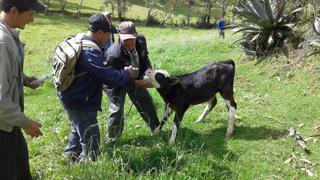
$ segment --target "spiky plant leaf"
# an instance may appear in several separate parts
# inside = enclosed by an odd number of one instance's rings
[[[319,36],[320,34],[320,18],[318,17],[316,17],[313,23],[313,26],[314,32],[318,34]]]
[[[292,20],[297,19],[293,17],[303,8],[298,8],[290,12],[286,13],[285,7],[286,4],[284,0],[279,2],[278,4],[272,4],[270,0],[240,0],[239,4],[235,7],[234,12],[245,19],[251,24],[247,25],[233,25],[235,33],[243,32],[244,36],[241,37],[240,44],[247,47],[244,47],[244,49],[249,49],[250,52],[255,51],[257,55],[262,55],[267,54],[274,51],[274,49],[283,46],[283,41],[287,38],[291,36],[295,26],[297,22]]]

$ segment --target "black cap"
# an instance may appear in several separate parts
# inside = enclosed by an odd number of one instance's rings
[[[37,12],[43,12],[45,11],[47,7],[43,4],[41,3],[37,0],[0,0],[1,4],[5,6],[3,7],[13,6],[19,8],[19,7],[24,8],[25,8],[36,11]]]
[[[105,32],[110,32],[112,31],[111,26],[108,20],[103,14],[99,13],[98,13],[96,14],[95,14],[89,17],[88,20],[89,24],[89,28],[88,29],[92,32],[96,32],[100,30],[100,29],[104,31]]]

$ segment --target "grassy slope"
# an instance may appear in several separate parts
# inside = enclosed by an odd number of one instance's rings
[[[145,0],[133,0],[129,2],[133,3],[126,12],[125,17],[128,18],[143,21],[147,20],[147,15],[148,9],[145,5]],[[105,10],[112,11],[110,5],[107,7],[103,4],[104,0],[84,0],[82,6],[81,13],[88,14],[92,14],[98,11],[103,11]],[[181,24],[181,23],[188,11],[186,7],[177,7],[174,14],[173,13],[172,19],[167,22],[173,24],[171,23]],[[162,12],[163,14],[166,8],[164,0],[161,0],[159,4],[152,10],[155,10],[157,14],[157,18],[160,22],[163,18],[161,14]],[[68,0],[65,10],[71,12],[76,13],[77,8],[80,0]],[[61,11],[61,5],[58,0],[51,1],[50,8],[51,11]],[[215,17],[219,17],[221,13],[220,7],[214,6],[212,10],[212,22],[216,20]],[[191,16],[191,23],[195,23],[197,18],[197,13],[193,9]],[[118,18],[117,12],[114,12],[114,17]]]
[[[242,53],[237,48],[228,46],[237,38],[227,32],[225,41],[217,39],[217,32],[209,30],[189,30],[139,27],[138,31],[144,33],[147,37],[151,60],[156,67],[168,70],[171,74],[178,74],[190,72],[210,62],[232,58],[236,63],[235,97],[238,104],[238,114],[241,118],[237,122],[235,137],[226,140],[224,136],[227,124],[227,113],[223,101],[219,97],[217,107],[209,114],[207,123],[193,123],[204,108],[204,105],[194,106],[187,111],[178,135],[177,144],[173,146],[168,146],[167,141],[170,134],[170,127],[172,120],[164,127],[164,133],[155,137],[150,136],[148,129],[133,107],[129,112],[131,101],[126,101],[126,121],[125,130],[120,144],[113,153],[106,153],[106,146],[102,143],[102,152],[101,158],[97,163],[78,166],[69,166],[63,156],[63,150],[66,143],[69,130],[67,118],[56,97],[54,88],[49,82],[36,91],[26,90],[26,113],[31,117],[43,123],[44,136],[37,139],[28,139],[31,158],[31,167],[34,175],[40,179],[95,179],[124,178],[135,179],[135,177],[165,179],[172,177],[184,178],[186,177],[212,179],[275,179],[279,177],[287,179],[294,177],[301,179],[307,178],[306,174],[298,168],[294,168],[292,163],[287,165],[283,162],[291,156],[292,147],[299,158],[303,154],[290,137],[286,135],[289,127],[296,127],[301,123],[305,124],[299,131],[306,136],[317,133],[311,129],[319,122],[319,77],[302,71],[296,72],[290,80],[284,75],[280,75],[280,81],[274,76],[279,68],[275,65],[247,63],[240,62]],[[39,16],[34,24],[29,26],[22,33],[22,38],[26,43],[26,57],[25,70],[27,74],[43,75],[50,70],[50,57],[56,44],[69,35],[86,30],[86,19],[77,20],[72,18],[59,16]],[[102,142],[106,132],[106,115],[107,99],[104,97],[103,112],[99,114]],[[320,161],[318,152],[319,142],[314,143],[310,142],[309,145],[314,154],[305,157],[315,163]],[[155,90],[150,89],[160,117],[162,111],[163,102]],[[319,175],[320,169],[317,164],[312,170]]]

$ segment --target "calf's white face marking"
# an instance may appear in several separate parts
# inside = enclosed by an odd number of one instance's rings
[[[158,74],[159,73],[164,75],[164,76],[169,78],[170,76],[168,72],[164,70],[147,70],[145,73],[145,74],[143,78],[146,81],[151,83],[154,87],[158,89],[159,87],[160,89],[160,84],[158,82],[155,78],[156,74]]]

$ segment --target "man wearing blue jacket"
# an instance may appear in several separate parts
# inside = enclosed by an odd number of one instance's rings
[[[224,17],[220,17],[222,18],[218,21],[217,26],[218,30],[219,28],[219,37],[223,38],[224,40],[225,36],[225,31],[224,33],[225,27],[225,22]]]
[[[101,50],[90,47],[83,47],[80,56],[75,67],[76,75],[81,73],[84,74],[76,78],[71,86],[66,91],[60,92],[58,90],[58,96],[60,101],[67,113],[70,121],[71,131],[68,144],[65,149],[65,153],[70,163],[84,162],[88,157],[95,162],[98,153],[100,136],[98,123],[97,120],[97,111],[101,111],[102,89],[102,84],[107,84],[117,86],[121,86],[129,84],[140,86],[151,86],[144,81],[137,81],[132,79],[131,75],[133,72],[132,67],[126,67],[122,69],[116,70],[111,67],[107,67],[105,62],[104,55]],[[89,30],[86,34],[83,39],[93,41],[98,47],[102,48],[102,46],[110,37],[111,27],[109,22],[103,14],[99,13],[88,18],[89,26]]]

